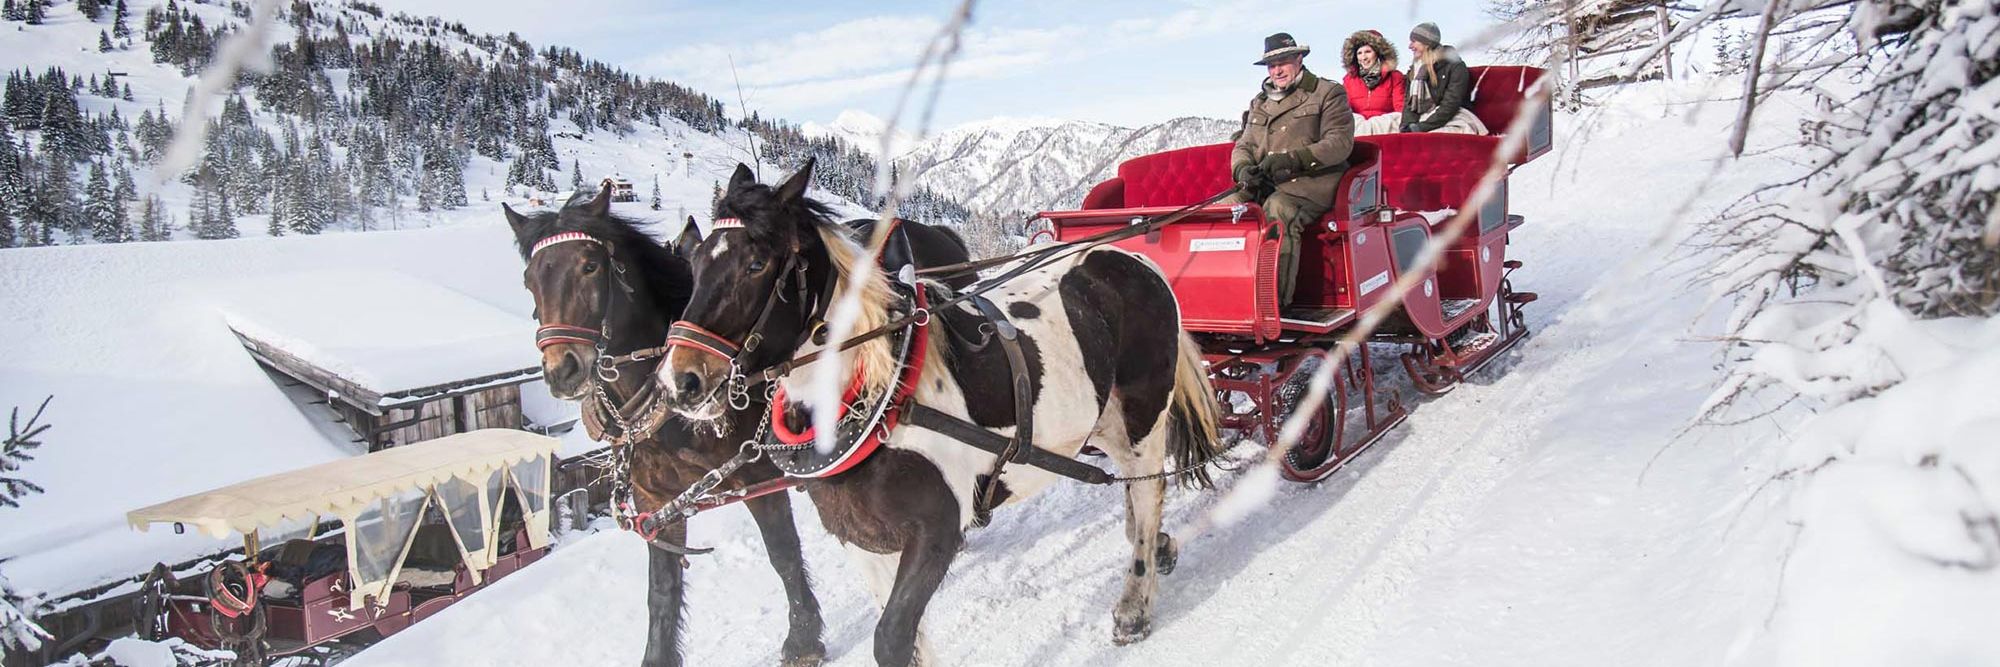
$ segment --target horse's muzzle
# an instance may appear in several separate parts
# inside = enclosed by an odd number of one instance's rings
[[[542,363],[543,377],[552,395],[563,400],[580,400],[587,389],[589,366],[575,345],[563,344],[544,347]]]

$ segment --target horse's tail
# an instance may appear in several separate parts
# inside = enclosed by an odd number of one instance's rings
[[[1174,466],[1192,469],[1181,478],[1183,486],[1191,488],[1211,488],[1212,480],[1205,465],[1220,453],[1219,418],[1220,406],[1205,369],[1199,347],[1185,331],[1179,333],[1179,345],[1173,394],[1169,409],[1168,451]]]

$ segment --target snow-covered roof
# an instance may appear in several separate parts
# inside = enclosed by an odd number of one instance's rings
[[[533,301],[521,283],[521,260],[495,203],[459,214],[473,224],[415,230],[202,242],[144,243],[0,250],[0,344],[0,409],[35,405],[52,393],[38,456],[17,473],[47,489],[0,514],[0,554],[11,582],[23,590],[61,594],[142,572],[156,562],[177,562],[226,548],[228,543],[192,533],[132,532],[123,517],[131,509],[223,485],[359,454],[360,448],[322,432],[260,367],[229,326],[233,314],[262,314],[268,326],[304,326],[343,313],[363,327],[377,308],[398,308],[395,295],[354,294],[325,302],[325,290],[312,287],[313,276],[360,276],[433,293],[424,303],[453,302],[455,311],[484,313],[473,338],[507,338],[532,360],[531,333],[504,334],[503,319],[529,323]],[[289,309],[252,304],[243,294],[263,290],[280,299],[279,286],[312,290]],[[537,415],[557,410],[537,384],[523,390]],[[345,343],[343,331],[310,329],[312,341]],[[364,366],[401,358],[385,350]]]
[[[367,403],[364,407],[393,405],[400,398],[435,387],[498,375],[530,380],[540,363],[532,344],[535,322],[394,269],[339,268],[285,273],[247,282],[216,296],[227,325],[249,343],[280,351],[349,383],[362,395],[341,397]]]

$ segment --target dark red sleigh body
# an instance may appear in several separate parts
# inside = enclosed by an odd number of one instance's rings
[[[1308,370],[1363,313],[1393,293],[1391,286],[1417,263],[1420,251],[1472,194],[1502,144],[1502,137],[1441,134],[1395,134],[1358,137],[1328,215],[1302,234],[1294,302],[1281,308],[1277,296],[1278,237],[1257,205],[1211,205],[1153,233],[1116,242],[1116,246],[1151,257],[1169,278],[1179,300],[1183,326],[1203,343],[1215,387],[1224,402],[1224,427],[1271,441],[1303,392]],[[1504,178],[1467,228],[1422,275],[1370,341],[1407,347],[1399,357],[1417,391],[1440,394],[1520,340],[1526,331],[1520,307],[1535,296],[1513,291],[1507,275],[1521,264],[1507,258],[1509,241],[1524,219],[1510,214]],[[1228,143],[1151,154],[1121,163],[1116,177],[1098,184],[1086,196],[1080,210],[1042,213],[1056,242],[1079,240],[1206,199],[1231,186]],[[1286,458],[1286,476],[1304,481],[1324,478],[1403,419],[1406,409],[1393,393],[1378,392],[1374,356],[1358,351],[1341,366],[1327,408],[1317,411],[1306,436]],[[1490,128],[1503,132],[1524,109],[1543,70],[1516,66],[1471,67],[1475,91],[1469,107]],[[1506,160],[1510,167],[1526,163],[1552,149],[1552,125],[1545,102],[1528,128],[1524,149]]]

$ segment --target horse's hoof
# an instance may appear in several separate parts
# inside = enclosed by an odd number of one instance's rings
[[[1115,619],[1115,623],[1113,640],[1116,645],[1123,646],[1132,644],[1145,639],[1149,636],[1152,630],[1150,618],[1141,617],[1133,620]]]
[[[1158,573],[1163,576],[1172,574],[1177,564],[1178,554],[1178,546],[1172,536],[1162,532],[1158,536],[1155,563],[1155,567]]]
[[[801,650],[793,650],[788,647],[785,656],[780,662],[781,667],[817,667],[825,662],[826,652],[824,645],[815,640],[811,646]]]

